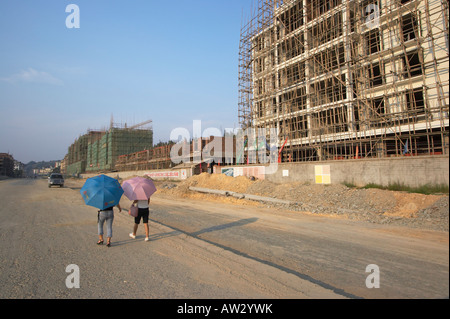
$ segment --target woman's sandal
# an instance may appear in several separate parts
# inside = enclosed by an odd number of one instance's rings
[[[97,245],[103,245],[104,241],[102,240],[100,241],[99,242],[98,240]]]
[[[107,242],[107,245],[105,246],[110,247],[111,246],[111,242]]]

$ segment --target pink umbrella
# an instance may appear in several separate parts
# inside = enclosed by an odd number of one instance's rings
[[[146,178],[140,177],[136,177],[130,179],[123,182],[122,187],[125,196],[130,200],[146,200],[151,197],[154,192],[156,192],[156,188],[152,180]]]

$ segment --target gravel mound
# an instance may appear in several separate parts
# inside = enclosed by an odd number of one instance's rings
[[[231,191],[281,199],[291,201],[292,205],[280,204],[263,204],[267,207],[273,207],[322,215],[332,215],[355,220],[363,220],[368,222],[442,231],[449,232],[449,195],[427,195],[376,189],[368,189],[350,188],[341,184],[323,185],[299,183],[276,184],[266,180],[256,180],[241,176],[235,178],[219,174],[208,174],[204,173],[190,178],[180,183],[162,182],[159,186],[160,192],[177,197],[190,197],[193,191],[188,190],[190,186]]]

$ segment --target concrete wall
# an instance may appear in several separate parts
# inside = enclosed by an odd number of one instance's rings
[[[157,180],[182,180],[192,176],[192,169],[188,168],[180,168],[182,169],[152,170],[130,171],[125,171],[108,173],[104,173],[104,175],[109,176],[115,178],[127,179],[132,177],[139,176],[143,177],[149,175],[152,179]],[[86,174],[81,174],[81,178],[88,178],[96,176],[103,173],[84,173]]]
[[[444,155],[440,156],[400,157],[395,158],[371,159],[364,159],[335,161],[289,163],[278,164],[278,168],[274,174],[266,174],[262,177],[270,181],[277,183],[294,182],[331,184],[347,183],[351,183],[357,186],[364,186],[368,184],[376,184],[384,186],[388,186],[394,184],[398,184],[411,187],[419,187],[423,185],[444,185],[449,186],[449,155]],[[222,168],[230,169],[234,168],[234,172],[240,172],[241,175],[248,176],[247,170],[253,166],[223,166]],[[260,165],[258,166],[253,165],[254,169],[259,168],[260,173],[264,167]],[[241,171],[245,167],[243,175]]]
[[[328,183],[337,184],[346,182],[355,184],[357,186],[364,186],[371,183],[386,186],[397,183],[405,186],[414,187],[419,187],[426,184],[435,185],[444,185],[449,186],[449,155],[443,155],[441,156],[401,157],[395,158],[373,159],[365,159],[338,161],[287,163],[278,164],[278,170],[273,174],[266,174],[265,179],[277,183],[294,182],[315,183],[320,180],[323,183]],[[182,180],[191,176],[194,170],[187,168],[182,169],[162,170],[131,171],[108,173],[107,175],[115,178],[118,177],[125,179],[135,176],[144,176],[149,173],[158,174],[162,173],[160,177],[153,175],[152,178],[157,179]],[[178,172],[178,176],[167,177],[163,175],[166,172]],[[82,178],[90,178],[99,174],[82,174]],[[318,178],[318,168],[327,168],[322,170],[323,178]],[[242,166],[222,166],[229,168]]]
[[[265,176],[266,179],[277,183],[281,183],[294,181],[316,183],[316,166],[329,166],[330,180],[332,184],[348,182],[360,187],[371,183],[386,186],[397,183],[406,186],[413,187],[417,187],[428,184],[433,185],[449,185],[449,155],[437,156],[404,157],[380,159],[364,159],[340,161],[311,162],[301,163],[285,163],[279,164],[277,173]]]

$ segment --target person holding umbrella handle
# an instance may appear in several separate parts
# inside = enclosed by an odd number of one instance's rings
[[[132,205],[137,205],[138,209],[138,214],[136,218],[135,216],[135,223],[133,228],[133,232],[128,235],[135,240],[137,231],[141,219],[142,218],[145,229],[146,236],[145,241],[149,241],[149,228],[148,224],[149,214],[149,210],[150,198],[146,199],[148,200],[134,200]]]
[[[138,210],[133,229],[133,232],[128,235],[135,240],[136,234],[141,219],[143,219],[143,224],[144,222],[146,236],[145,241],[149,241],[149,225],[148,227],[149,211],[150,198],[156,191],[156,187],[151,179],[146,178],[142,177],[134,177],[123,182],[122,188],[126,197],[133,202],[132,206],[137,205]]]
[[[106,220],[107,226],[107,235],[108,239],[107,243],[107,247],[111,247],[112,227],[114,216],[113,207],[117,206],[121,212],[122,209],[119,204],[122,196],[124,192],[118,180],[102,174],[91,178],[88,178],[80,190],[81,195],[84,200],[86,205],[94,207],[98,209],[98,234],[99,238],[98,245],[102,245],[104,241],[103,238],[103,227]]]
[[[99,209],[98,214],[98,230],[99,240],[96,244],[101,245],[104,243],[103,234],[103,227],[106,220],[107,232],[107,247],[111,247],[112,230],[112,226],[114,218],[113,206],[112,206],[100,211]],[[119,203],[115,206],[119,209],[119,212],[123,211],[122,210]]]

